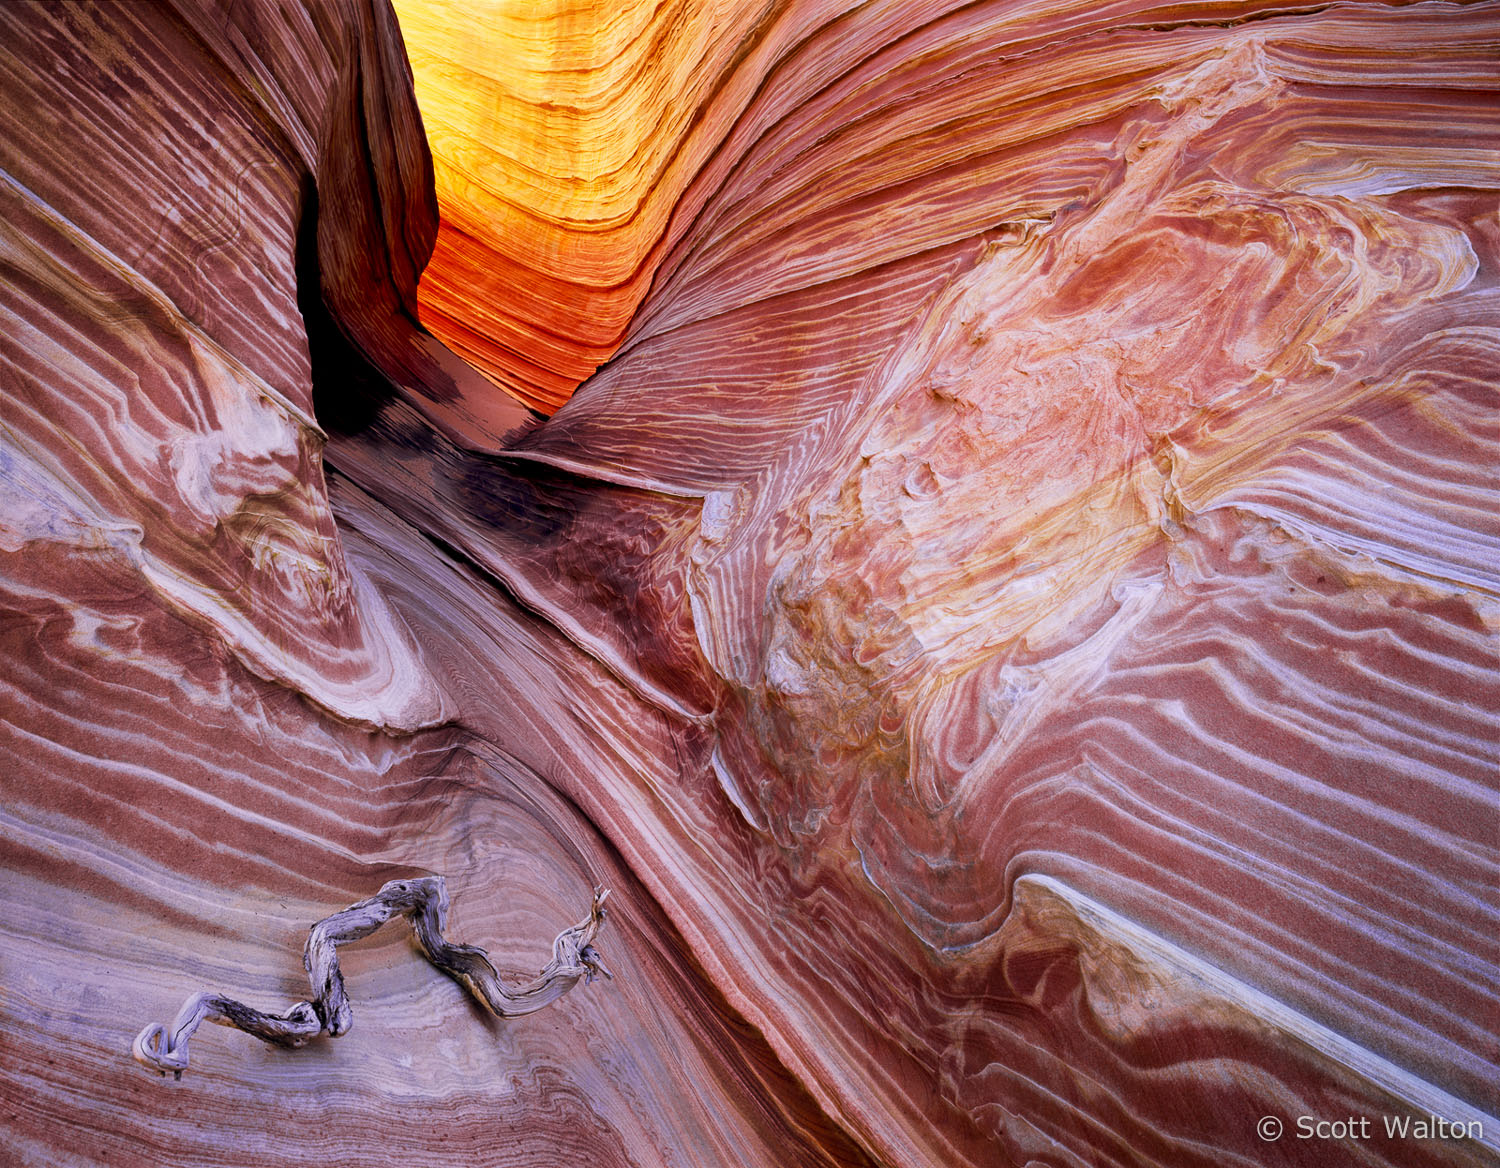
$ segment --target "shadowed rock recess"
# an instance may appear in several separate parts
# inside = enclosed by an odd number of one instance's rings
[[[1500,1161],[1500,4],[726,0],[165,0],[158,4],[0,4],[0,1163],[26,1165],[935,1166],[1481,1166]],[[260,1018],[307,996],[306,929],[382,888],[447,888],[447,936],[486,946],[495,985],[520,985],[546,965],[557,930],[611,888],[601,952],[614,974],[524,1017],[492,1018],[395,928],[334,930],[354,1028],[291,1051],[205,1027],[180,1083],[135,1064],[132,1039],[205,990]],[[297,1034],[340,1031],[307,1004]]]

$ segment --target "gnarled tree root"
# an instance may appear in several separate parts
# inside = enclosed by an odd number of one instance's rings
[[[451,944],[442,937],[449,903],[442,876],[388,882],[376,895],[312,925],[303,958],[315,999],[297,1003],[283,1015],[267,1014],[220,995],[203,992],[188,999],[169,1028],[155,1022],[142,1030],[133,1044],[134,1057],[147,1067],[179,1078],[188,1065],[187,1041],[204,1020],[238,1028],[272,1045],[297,1048],[326,1032],[332,1038],[345,1033],[352,1026],[352,1015],[336,953],[338,945],[364,938],[398,914],[406,917],[425,956],[432,964],[464,985],[489,1011],[503,1019],[539,1011],[571,990],[581,979],[589,983],[596,974],[611,977],[592,944],[605,921],[606,889],[595,894],[588,918],[556,936],[552,960],[531,983],[512,991],[503,986],[482,948]]]

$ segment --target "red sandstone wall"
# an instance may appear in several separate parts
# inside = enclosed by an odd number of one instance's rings
[[[505,135],[569,61],[599,99],[574,126],[618,160],[584,184],[576,145],[529,210],[510,186],[473,199],[490,251],[445,252],[397,26],[383,4],[0,9],[3,199],[0,805],[2,1154],[22,1163],[556,1163],[564,1153],[608,1164],[1480,1164],[1496,1162],[1497,399],[1496,6],[949,6],[579,9],[555,57],[516,55],[485,151],[533,163],[548,151]],[[406,871],[448,876],[458,937],[487,945],[512,979],[531,971],[598,882],[615,889],[603,951],[617,976],[528,1019],[491,1024],[393,932],[346,951],[356,1029],[293,1053],[206,1031],[180,1084],[155,1080],[128,1060],[132,1034],[205,986],[278,1009],[307,993],[296,956],[306,925]],[[614,357],[541,427],[416,325],[418,317],[534,402]],[[1436,1114],[1483,1124],[1484,1140],[1385,1141],[1379,1116]],[[1300,1117],[1372,1116],[1372,1139],[1296,1140]],[[457,163],[433,128],[445,214]]]

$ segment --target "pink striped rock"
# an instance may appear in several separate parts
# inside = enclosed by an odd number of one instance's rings
[[[621,37],[620,85],[668,86],[687,53],[708,73],[628,107],[669,111],[628,155],[644,220],[619,239],[635,283],[613,296],[566,216],[491,265],[500,234],[421,273],[446,222],[482,215],[435,181],[396,17],[383,0],[213,4],[0,7],[0,409],[0,911],[0,1161],[22,1164],[679,1165],[1487,1165],[1500,1160],[1497,721],[1500,701],[1497,5],[922,4],[569,8],[593,52]],[[300,1050],[203,1027],[181,1081],[141,1070],[131,1042],[168,1059],[167,1022],[200,992],[276,1015],[323,999],[298,960],[309,926],[377,893],[439,876],[451,901],[445,940],[484,948],[501,987],[549,972],[581,983],[537,1013],[495,1020],[379,916],[416,909],[397,899],[334,927],[353,1022],[296,1013]],[[582,352],[609,360],[543,423],[422,328],[429,304],[481,354],[505,349],[557,399]],[[616,976],[587,986],[560,938],[602,886],[612,891],[597,954]],[[578,350],[525,346],[546,323]],[[486,151],[523,157],[498,128]],[[556,110],[585,100],[557,79]]]

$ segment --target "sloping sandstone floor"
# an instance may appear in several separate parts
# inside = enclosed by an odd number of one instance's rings
[[[722,0],[426,3],[422,0],[0,5],[0,1163],[34,1165],[1234,1165],[1486,1165],[1500,1150],[1500,4]],[[308,926],[400,877],[445,876],[454,938],[484,946],[507,981],[531,977],[599,885],[612,890],[599,950],[614,973],[523,1019],[492,1020],[392,927],[342,951],[355,1028],[292,1052],[205,1027],[180,1082],[137,1066],[131,1040],[205,988],[278,1012],[309,994],[299,957]],[[1386,1133],[1389,1118],[1449,1123],[1442,1139]]]

